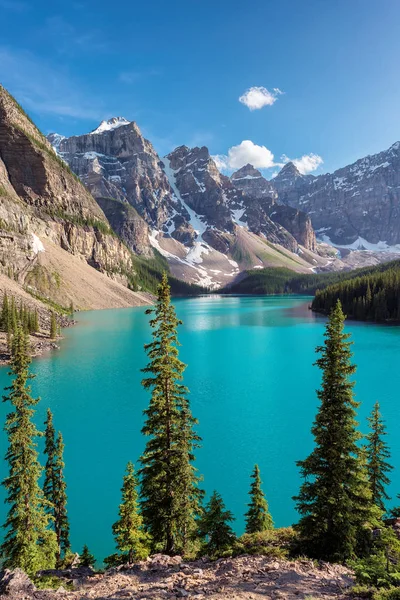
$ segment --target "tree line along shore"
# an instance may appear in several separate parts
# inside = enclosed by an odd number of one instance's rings
[[[306,556],[314,559],[342,563],[354,569],[359,583],[358,592],[381,598],[397,598],[400,593],[400,542],[392,525],[400,515],[400,507],[387,511],[388,496],[386,489],[392,469],[384,422],[377,402],[368,420],[370,430],[364,438],[359,431],[356,417],[359,404],[353,394],[355,366],[352,362],[351,341],[344,328],[345,317],[339,299],[331,309],[322,345],[316,348],[316,365],[322,372],[322,381],[318,394],[319,406],[311,430],[315,445],[309,456],[297,462],[303,482],[294,500],[300,518],[293,527],[275,529],[262,482],[255,449],[254,464],[249,483],[249,500],[245,518],[245,533],[238,538],[232,527],[234,516],[216,489],[206,501],[201,476],[194,464],[201,443],[183,379],[186,366],[179,358],[178,329],[181,323],[172,304],[168,279],[165,273],[158,288],[156,306],[148,309],[152,338],[145,347],[149,362],[143,369],[143,385],[150,395],[143,428],[144,448],[136,471],[132,460],[127,464],[121,490],[121,500],[112,529],[116,551],[108,557],[94,557],[89,549],[91,540],[80,550],[79,565],[94,567],[98,558],[108,567],[142,560],[152,553],[178,554],[188,559],[204,556],[213,558],[243,554],[264,554],[281,558]],[[49,585],[40,572],[70,566],[76,559],[70,541],[70,528],[67,509],[67,484],[64,473],[64,441],[61,433],[55,430],[53,414],[48,409],[43,434],[34,423],[35,409],[39,400],[32,397],[30,383],[33,377],[30,371],[29,326],[35,319],[13,310],[15,322],[9,335],[11,354],[10,381],[4,397],[10,408],[5,425],[8,441],[6,456],[8,473],[3,482],[8,512],[4,525],[5,534],[0,550],[3,567],[10,569],[22,568],[39,585]],[[43,435],[45,466],[40,465],[38,441]]]

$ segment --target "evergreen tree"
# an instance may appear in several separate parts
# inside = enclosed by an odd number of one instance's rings
[[[205,552],[211,556],[217,555],[226,550],[231,546],[235,539],[235,535],[230,525],[234,520],[233,514],[226,508],[222,498],[216,491],[214,491],[198,523],[198,530],[199,536],[206,539]]]
[[[50,326],[50,331],[49,335],[51,339],[55,339],[57,336],[57,323],[56,318],[54,312],[51,313]]]
[[[126,473],[123,479],[122,494],[122,501],[119,507],[119,520],[112,526],[117,548],[122,554],[127,554],[128,562],[131,563],[136,559],[140,560],[146,558],[149,553],[149,536],[144,530],[142,517],[138,509],[138,500],[137,483],[132,462],[128,462]]]
[[[60,564],[61,556],[70,550],[69,531],[69,524],[66,507],[67,502],[66,485],[64,477],[64,469],[65,465],[63,459],[64,445],[61,433],[58,434],[56,439],[53,421],[53,416],[49,408],[45,424],[46,428],[45,433],[45,452],[47,459],[45,469],[45,479],[43,489],[45,496],[48,501],[48,512],[52,515],[54,527],[57,539],[57,563]]]
[[[248,505],[248,510],[245,516],[246,522],[245,533],[255,533],[273,529],[273,522],[271,514],[269,512],[268,504],[264,494],[261,488],[261,484],[260,471],[258,465],[255,465],[254,470],[251,476],[252,480],[250,491],[250,502]]]
[[[351,343],[348,334],[344,333],[344,317],[339,300],[331,312],[326,328],[324,345],[316,349],[321,356],[315,363],[322,371],[322,388],[317,392],[320,404],[312,430],[315,441],[315,448],[305,460],[298,462],[304,482],[296,499],[301,519],[297,526],[303,551],[310,556],[326,560],[345,560],[355,554],[360,543],[364,544],[366,526],[372,515],[371,494],[366,477],[366,471],[357,443],[361,436],[357,431],[355,418],[358,405],[354,398],[353,389],[354,383],[349,380],[355,371],[355,366],[351,364]]]
[[[20,325],[16,329],[12,344],[11,374],[13,379],[10,387],[6,388],[8,395],[2,399],[11,403],[14,411],[7,415],[5,427],[8,436],[9,446],[5,457],[9,467],[9,476],[2,482],[7,492],[6,501],[10,506],[5,525],[6,533],[1,549],[4,567],[13,569],[19,567],[29,574],[34,574],[37,570],[55,567],[56,541],[54,532],[49,529],[49,518],[45,509],[46,502],[39,484],[42,469],[39,465],[36,438],[40,435],[32,421],[35,406],[39,399],[32,399],[29,383],[33,376],[29,372],[30,359],[27,337]]]
[[[35,333],[39,332],[39,318],[38,311],[39,310],[35,309],[33,323],[33,330]]]
[[[9,312],[9,305],[8,296],[6,292],[5,291],[3,298],[2,304],[1,319],[2,328],[7,331],[7,328],[9,320],[8,316]]]
[[[370,431],[366,437],[367,441],[366,447],[367,457],[367,469],[372,495],[372,500],[383,511],[385,511],[384,500],[389,500],[390,498],[386,492],[385,486],[389,485],[390,481],[387,475],[393,468],[387,461],[390,457],[390,452],[384,438],[386,434],[386,429],[380,411],[379,403],[377,401],[368,420],[370,427]]]
[[[82,552],[79,558],[79,566],[88,567],[94,567],[96,561],[95,557],[91,554],[87,545],[85,544],[83,548]]]
[[[156,307],[146,312],[154,315],[151,321],[153,341],[144,347],[151,361],[143,371],[149,376],[141,382],[145,389],[151,389],[152,394],[149,406],[145,412],[146,420],[142,433],[149,437],[141,460],[141,509],[146,529],[150,534],[155,548],[161,549],[169,555],[177,551],[185,552],[187,543],[196,529],[196,518],[200,512],[202,493],[198,488],[199,478],[193,465],[194,458],[194,449],[198,447],[200,439],[193,429],[197,422],[192,416],[187,395],[189,390],[181,383],[185,366],[178,358],[177,326],[182,323],[177,319],[174,308],[171,304],[170,290],[165,272],[159,286]]]

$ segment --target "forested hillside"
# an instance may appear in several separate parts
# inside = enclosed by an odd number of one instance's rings
[[[291,270],[283,268],[273,268],[248,270],[246,277],[234,284],[223,289],[221,293],[233,293],[259,295],[288,294],[306,294],[310,295],[315,294],[317,290],[333,285],[359,278],[365,276],[372,276],[392,270],[400,270],[400,260],[369,267],[366,267],[350,271],[302,274],[294,273]]]
[[[380,322],[392,321],[400,322],[400,261],[396,261],[387,265],[388,269],[378,269],[329,286],[322,290],[317,290],[311,308],[317,312],[328,313],[340,298],[345,314],[351,318],[364,321],[368,320]]]

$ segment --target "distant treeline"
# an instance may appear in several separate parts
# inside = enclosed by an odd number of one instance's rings
[[[163,272],[168,272],[168,281],[171,288],[171,292],[172,296],[189,296],[207,293],[208,289],[195,284],[191,284],[176,278],[171,275],[167,260],[154,248],[154,258],[146,258],[135,255],[132,256],[135,274],[129,276],[129,287],[134,291],[144,290],[156,294]]]
[[[378,269],[373,272],[331,285],[322,290],[317,290],[312,305],[313,310],[328,314],[339,298],[346,316],[351,318],[364,321],[369,320],[379,322],[391,321],[400,323],[400,260],[387,264],[385,270]]]
[[[400,271],[400,260],[394,261],[375,266],[356,269],[352,271],[348,271],[302,274],[297,274],[290,270],[285,268],[271,268],[252,270],[247,271],[246,277],[234,284],[223,289],[221,293],[261,295],[288,294],[298,294],[313,295],[319,290],[327,288],[334,285],[358,279],[367,276],[373,277],[389,271]]]

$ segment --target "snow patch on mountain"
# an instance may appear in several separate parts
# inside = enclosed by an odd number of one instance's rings
[[[193,228],[197,235],[194,244],[200,248],[194,252],[192,248],[188,254],[188,258],[192,251],[192,256],[196,258],[196,262],[202,262],[198,260],[203,252],[208,253],[209,247],[207,243],[203,239],[203,235],[207,229],[207,225],[202,221],[200,216],[184,201],[176,185],[175,175],[176,171],[173,170],[170,165],[170,160],[166,157],[163,158],[164,167],[164,171],[168,179],[170,185],[176,197],[186,211],[189,215],[189,223]]]
[[[108,131],[130,124],[130,121],[129,121],[123,117],[112,117],[111,119],[102,121],[98,127],[88,135],[100,134],[106,131]]]
[[[36,234],[32,233],[32,249],[35,255],[36,255],[41,252],[45,252],[45,249],[43,244]]]
[[[400,253],[400,244],[389,246],[386,241],[380,241],[377,243],[371,243],[359,236],[352,244],[344,245],[337,244],[332,242],[330,238],[324,233],[320,238],[322,242],[324,242],[336,248],[346,249],[351,250],[366,250],[374,252]],[[322,231],[322,229],[328,230],[331,228],[322,228],[318,231]]]

